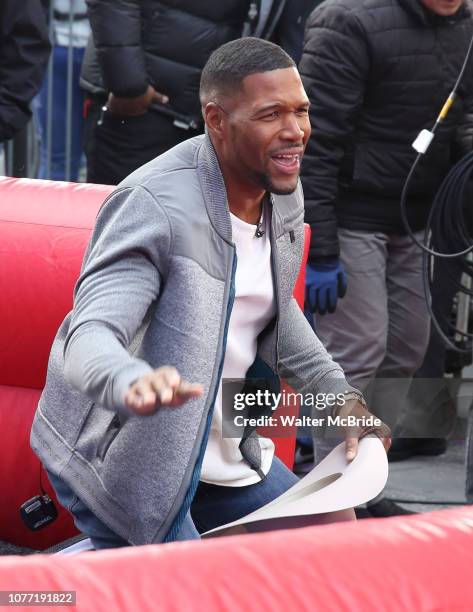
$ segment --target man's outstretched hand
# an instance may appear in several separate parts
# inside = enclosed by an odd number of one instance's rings
[[[182,380],[177,370],[174,367],[166,366],[156,369],[135,381],[130,387],[125,396],[125,404],[132,412],[144,416],[154,414],[160,406],[166,406],[175,407],[180,406],[190,399],[202,395],[203,391],[202,385],[189,383]]]
[[[373,414],[369,412],[361,401],[356,399],[349,399],[345,404],[339,408],[336,414],[343,418],[353,416],[357,419],[357,424],[344,427],[345,432],[346,454],[347,461],[351,461],[357,456],[359,440],[368,436],[376,436],[381,440],[387,453],[391,445],[391,432],[389,427],[379,419],[377,424],[364,426],[362,422],[377,419]]]

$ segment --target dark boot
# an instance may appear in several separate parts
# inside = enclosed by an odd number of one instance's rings
[[[398,439],[393,439],[391,448],[388,452],[388,459],[390,462],[401,461],[418,455],[425,456],[436,456],[445,453],[447,446],[447,440],[444,438],[396,438]]]
[[[371,504],[369,502],[367,505],[367,512],[373,517],[380,518],[396,516],[408,515],[417,514],[414,512],[406,509],[398,505],[391,500],[387,498],[383,498],[378,501]]]

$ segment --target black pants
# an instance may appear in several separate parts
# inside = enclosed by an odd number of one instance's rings
[[[87,181],[93,183],[116,185],[132,172],[138,168],[179,143],[198,134],[196,130],[186,130],[174,126],[172,119],[155,111],[150,111],[144,115],[128,117],[113,115],[108,111],[102,113],[102,108],[106,102],[106,98],[96,97],[90,97],[86,99],[85,146],[87,161]]]

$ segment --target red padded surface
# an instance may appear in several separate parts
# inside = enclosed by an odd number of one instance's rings
[[[2,196],[0,202],[0,220],[29,223],[39,225],[48,225],[89,229],[93,227],[98,209],[103,201],[114,190],[112,186],[29,179],[19,179],[7,177],[0,177],[0,192]]]
[[[306,264],[309,250],[311,234],[310,226],[307,224],[305,224],[304,229],[304,247],[303,262],[302,267],[298,276],[294,290],[294,296],[300,306],[301,310],[304,310],[305,288]]]
[[[0,590],[76,590],[78,610],[98,612],[140,610],[178,611],[287,612],[470,612],[473,608],[473,582],[470,575],[473,562],[473,508],[466,507],[437,513],[381,520],[371,520],[255,535],[226,537],[205,542],[179,543],[81,554],[73,557],[7,557],[0,559]]]
[[[59,519],[39,532],[31,532],[24,525],[19,514],[19,508],[24,501],[40,493],[40,463],[29,447],[29,435],[33,416],[44,381],[51,344],[61,322],[71,307],[73,288],[78,276],[83,255],[98,210],[106,196],[112,191],[113,187],[24,179],[0,178],[0,319],[2,323],[2,340],[0,354],[0,481],[2,489],[2,502],[0,506],[0,538],[16,544],[41,549],[46,548],[76,534],[70,514],[60,509]],[[43,469],[41,481],[46,491],[53,495],[47,476]]]
[[[78,276],[83,255],[98,209],[113,187],[36,180],[3,178],[0,182],[0,319],[2,323],[2,347],[0,351],[0,384],[41,389],[44,385],[47,363],[51,345],[60,323],[71,307],[73,287]]]
[[[41,494],[41,485],[55,499],[54,494],[46,474],[39,461],[30,448],[29,437],[31,423],[40,394],[39,390],[13,387],[0,386],[0,429],[1,443],[0,480],[2,493],[0,507],[0,539],[35,549],[43,549],[62,541],[77,533],[70,515],[58,505],[60,511],[58,519],[50,525],[36,532],[30,531],[24,524],[20,516],[19,509],[22,503],[34,496]]]

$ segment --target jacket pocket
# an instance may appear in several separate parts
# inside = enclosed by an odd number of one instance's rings
[[[118,414],[93,402],[83,423],[75,445],[75,450],[85,461],[93,463],[100,460],[100,457],[105,454],[123,425]]]
[[[111,445],[120,431],[122,425],[118,414],[115,414],[113,418],[99,443],[97,449],[97,457],[102,461],[103,461]]]

